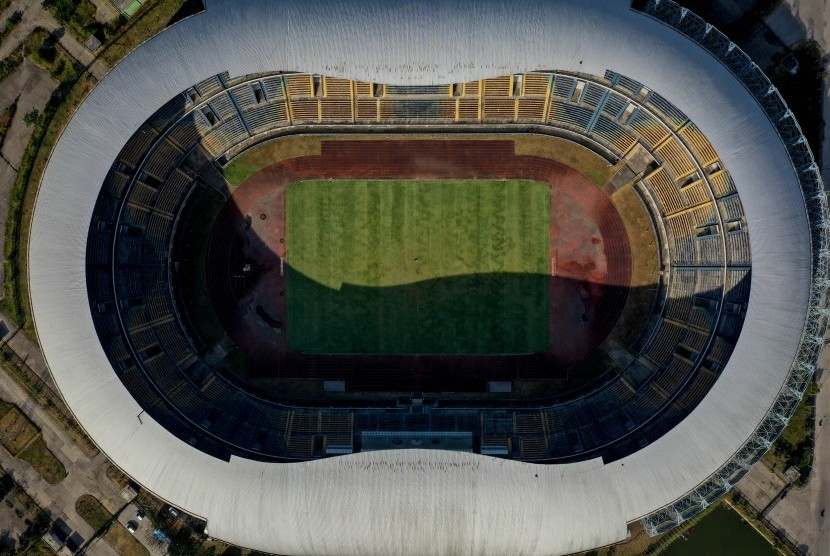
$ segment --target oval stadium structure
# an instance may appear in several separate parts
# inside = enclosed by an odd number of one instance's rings
[[[132,52],[107,75],[80,106],[52,153],[37,197],[29,248],[29,284],[37,335],[61,394],[88,435],[128,476],[170,504],[206,520],[210,535],[231,543],[278,554],[570,554],[624,541],[635,523],[654,536],[680,524],[716,501],[763,455],[788,421],[811,378],[825,331],[828,276],[827,202],[813,156],[790,110],[760,69],[718,30],[670,0],[474,2],[210,0],[203,12],[171,26]]]

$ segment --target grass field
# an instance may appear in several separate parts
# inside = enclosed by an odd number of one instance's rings
[[[749,524],[744,521],[738,513],[722,503],[692,528],[682,536],[672,542],[661,554],[665,556],[703,556],[707,555],[760,556],[778,556],[778,552],[762,535]]]
[[[286,218],[289,274],[287,293],[287,339],[290,350],[321,353],[526,353],[548,349],[548,298],[550,209],[548,185],[520,180],[492,181],[423,181],[413,180],[391,181],[305,181],[288,186]]]

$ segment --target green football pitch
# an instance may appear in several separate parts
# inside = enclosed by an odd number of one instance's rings
[[[550,189],[546,184],[519,180],[490,181],[478,180],[324,180],[295,183],[287,187],[286,230],[288,272],[286,329],[289,350],[316,353],[434,354],[511,354],[544,351],[548,346],[548,299],[550,220]]]

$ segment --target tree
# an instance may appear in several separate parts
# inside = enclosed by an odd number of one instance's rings
[[[64,24],[70,20],[76,9],[75,1],[71,0],[44,0],[42,4],[44,8],[51,9],[54,17],[59,23]]]
[[[25,114],[23,120],[27,127],[29,127],[38,123],[40,118],[40,114],[37,109],[33,109],[33,110]]]

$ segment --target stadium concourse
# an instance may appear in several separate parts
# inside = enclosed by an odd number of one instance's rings
[[[814,160],[793,116],[768,80],[735,45],[692,13],[667,0],[641,1],[567,0],[519,4],[491,1],[446,3],[229,0],[207,2],[205,12],[181,21],[142,45],[111,71],[79,108],[52,153],[37,199],[30,240],[29,279],[36,329],[56,384],[81,425],[113,462],[168,503],[207,520],[209,534],[235,544],[282,554],[568,554],[620,542],[638,520],[653,535],[692,517],[727,491],[764,453],[786,423],[811,378],[826,326],[828,208]],[[442,136],[439,161],[484,177],[556,183],[574,169],[554,159],[513,153],[520,139],[454,143],[449,136],[463,133],[553,136],[583,146],[605,161],[613,178],[602,180],[597,225],[615,282],[629,281],[625,232],[613,205],[615,190],[636,190],[658,239],[660,280],[638,340],[617,348],[602,381],[567,397],[500,405],[492,396],[469,405],[442,403],[383,406],[376,398],[337,404],[261,397],[211,364],[212,346],[201,350],[173,282],[181,269],[170,258],[189,199],[265,141],[284,146],[289,135],[340,134],[356,139],[321,141],[321,155],[348,151],[352,160],[419,160],[414,152],[436,148],[415,134]],[[285,156],[264,172],[303,168],[302,178],[330,178],[307,153]],[[215,251],[232,252],[231,224],[214,229]],[[403,156],[383,141],[392,132],[412,134]],[[464,152],[500,154],[465,170]],[[242,212],[224,222],[254,226]],[[616,304],[632,296],[609,287]],[[446,449],[421,449],[429,438]],[[278,245],[274,257],[292,262]],[[416,449],[395,449],[407,438]]]

